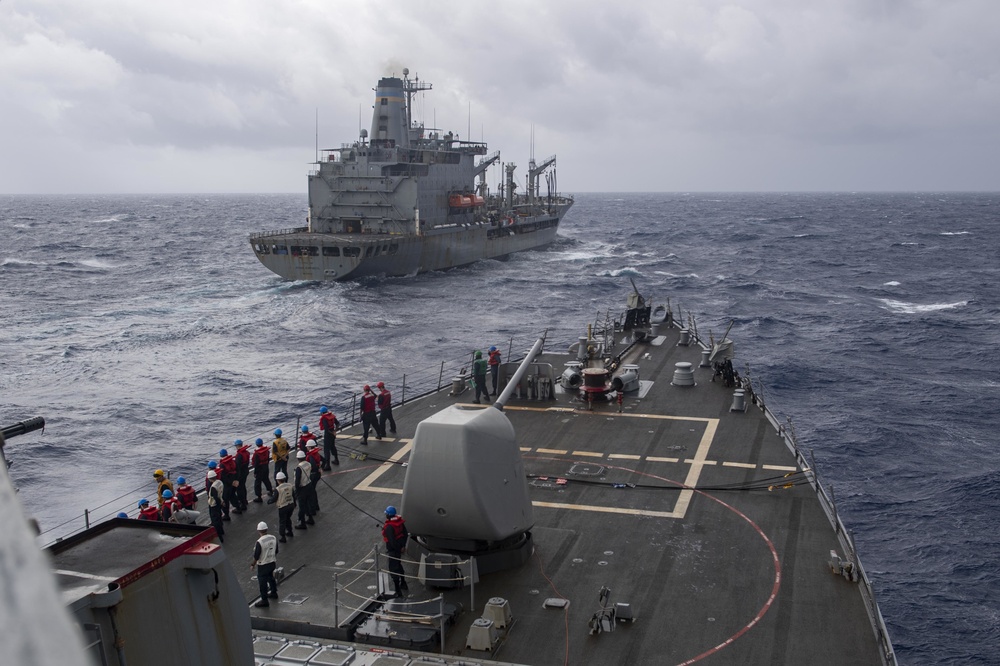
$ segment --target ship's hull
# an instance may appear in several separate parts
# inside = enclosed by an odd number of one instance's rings
[[[538,216],[506,226],[497,226],[474,224],[434,230],[421,234],[335,234],[311,232],[305,229],[251,235],[250,241],[257,257],[265,267],[284,278],[291,280],[325,280],[340,281],[375,275],[404,276],[467,265],[483,259],[504,257],[516,252],[543,247],[554,241],[560,221],[569,207],[568,203],[553,214]]]

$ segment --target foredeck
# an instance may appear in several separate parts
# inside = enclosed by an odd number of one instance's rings
[[[559,387],[552,401],[512,399],[504,410],[514,426],[528,474],[535,515],[534,554],[516,570],[483,576],[474,586],[440,591],[419,584],[416,563],[408,562],[410,598],[391,602],[397,611],[427,600],[415,612],[433,615],[442,601],[464,609],[444,632],[444,654],[474,661],[492,660],[522,664],[650,663],[742,663],[877,664],[883,661],[859,586],[830,572],[830,550],[846,556],[821,504],[787,443],[761,409],[749,401],[746,412],[730,411],[734,391],[713,380],[711,368],[699,368],[701,347],[678,345],[678,331],[672,328],[650,342],[637,343],[623,361],[640,366],[641,391],[590,407]],[[357,425],[337,436],[342,465],[325,474],[318,488],[321,510],[314,525],[281,546],[277,560],[288,576],[280,583],[281,602],[264,609],[250,608],[258,635],[280,632],[341,640],[351,640],[356,622],[386,611],[376,599],[375,550],[381,543],[379,520],[387,504],[399,506],[411,439],[418,422],[451,404],[472,402],[472,391],[453,397],[445,390],[395,408],[399,434],[360,447]],[[248,568],[258,520],[277,525],[275,506],[251,503],[249,511],[227,523],[225,545],[249,603],[257,598],[257,586]],[[470,628],[494,596],[508,601],[512,619],[489,651],[466,647]],[[610,589],[610,604],[630,604],[635,620],[617,623],[615,631],[590,635],[589,620],[600,608],[601,587]],[[428,639],[440,650],[435,619],[412,625],[381,622],[381,629],[397,641]],[[672,386],[674,364],[685,360],[695,367],[696,386]],[[560,370],[570,356],[546,353],[542,359]],[[546,599],[568,599],[567,608],[546,608]]]

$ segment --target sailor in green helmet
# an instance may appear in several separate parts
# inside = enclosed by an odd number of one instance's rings
[[[473,370],[473,376],[476,392],[475,404],[481,404],[480,397],[482,395],[489,399],[490,395],[486,385],[486,380],[488,365],[487,361],[484,359],[481,351],[477,350],[474,355]]]

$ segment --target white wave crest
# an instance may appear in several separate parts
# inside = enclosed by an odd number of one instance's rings
[[[883,283],[883,286],[900,286],[901,283],[897,281],[890,281]]]
[[[968,235],[972,233],[968,231],[960,231],[958,232],[940,232],[940,235],[949,236],[953,236]]]
[[[911,314],[923,313],[944,310],[959,308],[967,305],[968,301],[961,301],[950,303],[941,303],[921,305],[888,299],[877,299],[881,302],[891,311],[900,313]]]
[[[90,259],[82,260],[78,262],[80,265],[92,268],[104,269],[109,268],[113,268],[117,267],[113,264],[94,258],[95,259]]]

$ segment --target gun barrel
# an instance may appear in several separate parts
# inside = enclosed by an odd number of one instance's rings
[[[2,428],[2,439],[6,439],[38,430],[43,429],[45,425],[44,417],[34,417]]]

